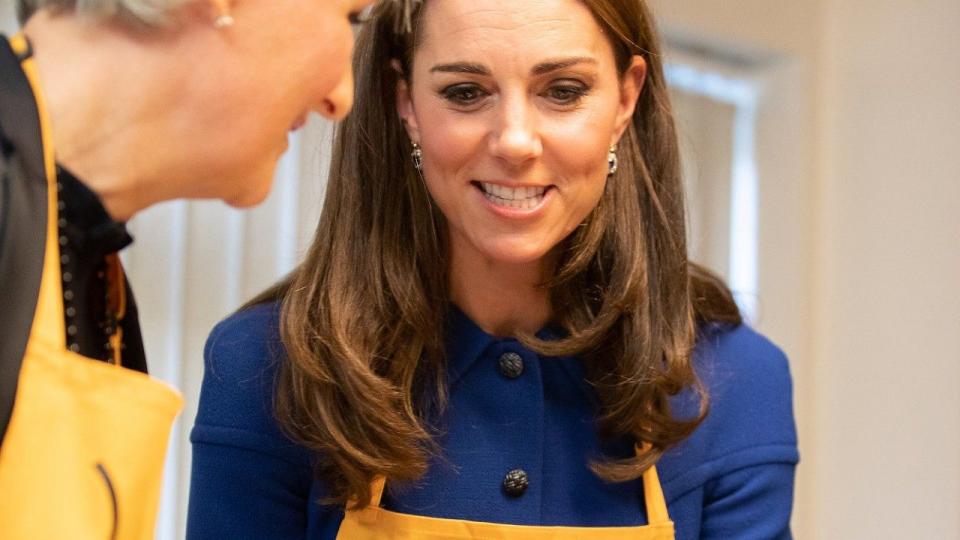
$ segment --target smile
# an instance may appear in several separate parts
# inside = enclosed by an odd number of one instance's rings
[[[509,187],[501,185],[484,182],[476,182],[475,184],[479,186],[485,198],[495,205],[506,208],[523,209],[531,209],[537,207],[542,202],[550,186],[531,186]]]

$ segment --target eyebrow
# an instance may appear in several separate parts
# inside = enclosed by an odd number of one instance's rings
[[[533,75],[540,75],[568,68],[578,64],[586,63],[594,65],[598,64],[597,60],[591,57],[573,57],[569,58],[564,58],[546,61],[536,65],[531,71]]]
[[[481,75],[489,75],[490,73],[486,67],[480,64],[461,62],[455,62],[457,63],[440,64],[435,66],[430,69],[430,72],[459,73]]]
[[[581,63],[596,64],[598,63],[596,59],[589,57],[572,57],[545,61],[538,64],[531,70],[532,74],[537,76],[556,71],[568,68]],[[453,63],[439,64],[431,68],[430,72],[471,74],[485,76],[490,76],[490,71],[482,64],[463,62],[455,62]]]

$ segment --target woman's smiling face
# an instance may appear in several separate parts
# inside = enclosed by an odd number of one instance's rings
[[[623,78],[618,74],[612,45],[587,7],[576,0],[446,0],[426,3],[408,81],[398,88],[398,107],[412,140],[422,147],[423,176],[432,197],[447,219],[454,257],[469,253],[491,263],[521,264],[539,261],[582,223],[599,202],[607,180],[609,147],[617,142],[631,118],[647,68],[642,58],[636,55]]]

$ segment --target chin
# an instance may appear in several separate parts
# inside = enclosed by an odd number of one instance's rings
[[[224,199],[224,202],[231,207],[239,209],[243,209],[257,206],[265,200],[266,196],[259,196],[257,197],[240,197],[228,199]]]
[[[274,172],[274,166],[267,171],[254,176],[238,177],[230,181],[230,187],[239,188],[233,194],[228,197],[224,197],[223,201],[230,206],[236,208],[247,208],[255,206],[263,202],[268,196],[272,187]]]
[[[269,194],[269,189],[262,189],[264,190],[250,191],[232,196],[228,198],[224,198],[223,201],[228,205],[235,208],[248,208],[258,205],[264,201]]]
[[[271,183],[267,183],[262,189],[249,191],[243,194],[230,204],[237,208],[247,208],[259,205],[266,200],[270,193]]]
[[[513,239],[508,241],[495,243],[486,245],[482,249],[487,259],[507,264],[515,264],[520,265],[534,263],[539,261],[546,257],[550,251],[548,247],[540,245],[540,242],[530,241],[524,241],[521,239]]]

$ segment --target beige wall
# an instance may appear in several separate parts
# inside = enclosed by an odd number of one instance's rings
[[[792,357],[802,457],[794,530],[798,538],[863,539],[960,539],[960,31],[960,3],[955,0],[742,0],[722,2],[702,0],[653,0],[666,26],[692,37],[770,53],[791,71],[794,83],[772,107],[795,111],[777,140],[794,142],[789,148],[769,148],[761,138],[761,160],[775,152],[792,160],[802,172],[800,186],[787,175],[763,182],[761,227],[794,232],[793,242],[763,241],[781,236],[761,232],[761,301],[769,305],[800,298],[793,318],[780,307],[771,307],[777,316],[759,325],[785,346]],[[787,190],[793,199],[771,194],[771,190]]]
[[[15,15],[14,0],[0,0],[0,32],[8,35],[16,32],[18,27]]]
[[[864,538],[960,538],[960,237],[960,14],[958,0],[892,1],[858,0],[829,3],[824,10],[823,75],[820,87],[821,148],[818,157],[820,194],[818,208],[817,322],[815,370],[816,398],[826,406],[816,409],[818,476],[816,514],[823,518],[815,530],[848,538],[859,529]],[[853,503],[857,516],[874,516],[864,523],[850,523],[839,508]]]

